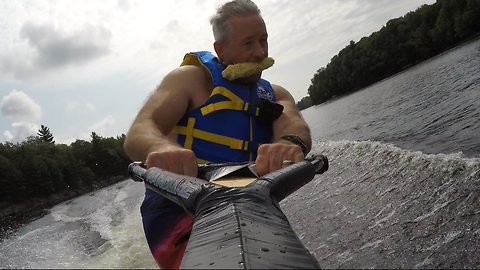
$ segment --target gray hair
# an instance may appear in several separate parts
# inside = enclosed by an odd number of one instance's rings
[[[261,11],[255,3],[250,0],[234,0],[224,4],[218,8],[216,14],[210,18],[210,22],[212,26],[213,34],[216,41],[224,42],[228,42],[232,36],[233,33],[231,25],[229,21],[231,17],[245,17],[253,15],[261,16]]]

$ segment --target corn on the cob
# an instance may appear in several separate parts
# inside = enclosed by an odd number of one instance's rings
[[[248,62],[229,65],[226,69],[222,71],[222,76],[227,79],[231,81],[240,78],[244,78],[260,72],[271,67],[274,63],[274,58],[268,57],[262,61],[258,63]]]

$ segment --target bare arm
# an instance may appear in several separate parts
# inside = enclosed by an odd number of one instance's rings
[[[277,85],[273,85],[278,103],[284,106],[284,110],[282,114],[273,124],[273,129],[274,137],[273,141],[276,142],[280,140],[280,137],[289,134],[294,134],[299,136],[303,140],[307,147],[306,152],[308,153],[311,149],[312,142],[311,139],[310,129],[308,125],[305,121],[300,113],[297,108],[293,97],[287,90],[282,87]]]
[[[284,160],[290,160],[295,163],[304,160],[305,156],[302,151],[301,147],[287,140],[280,138],[283,136],[289,134],[294,134],[299,136],[304,142],[306,146],[306,153],[310,152],[312,143],[309,126],[305,121],[296,107],[294,99],[288,91],[282,87],[277,85],[272,85],[274,89],[276,97],[276,101],[280,104],[284,106],[283,112],[279,118],[273,122],[273,144],[264,144],[259,147],[256,163],[257,172],[261,175],[263,175],[269,172],[280,169]]]
[[[204,73],[199,68],[192,66],[187,66],[178,68],[167,75],[154,93],[149,98],[139,112],[131,126],[127,134],[124,146],[127,155],[133,160],[142,161],[146,162],[147,167],[159,167],[174,172],[193,176],[196,175],[197,166],[195,156],[192,151],[183,148],[171,139],[168,136],[173,128],[183,116],[195,103],[191,101],[197,99],[198,88],[204,87],[206,79]]]

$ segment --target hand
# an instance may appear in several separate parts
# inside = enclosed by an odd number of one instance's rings
[[[147,168],[156,167],[178,174],[196,177],[198,172],[197,162],[193,151],[177,146],[169,146],[150,152],[146,159],[146,164]]]
[[[281,168],[293,164],[283,163],[283,161],[291,161],[295,163],[302,161],[306,158],[305,157],[300,146],[292,143],[280,141],[272,144],[262,144],[258,149],[258,153],[256,161],[256,167],[257,173],[261,176],[273,171],[277,170]]]

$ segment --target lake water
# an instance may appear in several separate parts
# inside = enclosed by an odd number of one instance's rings
[[[329,171],[317,177],[306,186],[282,201],[281,205],[298,235],[324,268],[479,268],[480,262],[480,71],[480,40],[476,40],[423,63],[354,94],[301,111],[311,127],[314,140],[312,153],[325,153],[331,162]],[[0,242],[0,268],[149,268],[156,267],[144,239],[139,210],[143,194],[143,185],[128,180],[58,205],[49,210],[49,214],[24,226]]]
[[[323,141],[332,140],[369,140],[393,144],[407,150],[417,150],[427,153],[435,154],[442,153],[446,154],[462,152],[466,157],[480,157],[480,44],[478,40],[459,49],[453,50],[419,65],[402,73],[371,86],[364,90],[332,102],[303,110],[304,116],[311,125],[313,138]]]

